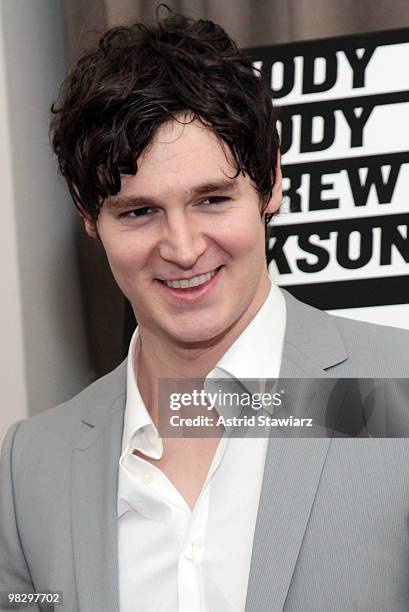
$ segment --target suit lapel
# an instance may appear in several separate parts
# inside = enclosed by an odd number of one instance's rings
[[[79,609],[91,612],[119,610],[119,602],[117,532],[117,501],[118,469],[121,447],[125,401],[125,368],[123,364],[119,378],[110,375],[111,385],[106,385],[106,395],[100,394],[99,398],[93,398],[83,415],[82,424],[84,435],[78,447],[74,449],[72,456],[71,508],[74,561],[79,603]],[[116,399],[112,398],[113,390],[116,394]]]
[[[330,438],[286,438],[277,436],[270,439],[268,447],[254,538],[246,605],[246,612],[279,612],[283,610],[314,501],[320,478],[331,442]],[[331,317],[299,302],[286,292],[285,291],[287,319],[280,378],[318,378],[324,389],[332,389],[331,378],[326,370],[331,367],[336,373],[336,365],[347,359],[347,353]]]
[[[330,439],[295,439],[273,438],[269,444],[257,519],[247,595],[246,612],[282,612],[295,567],[330,442]]]

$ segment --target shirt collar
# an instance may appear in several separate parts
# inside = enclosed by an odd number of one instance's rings
[[[137,327],[131,339],[128,353],[127,366],[126,399],[123,436],[122,452],[130,448],[139,450],[146,455],[155,459],[161,459],[163,452],[163,446],[156,427],[144,403],[138,387],[136,373],[138,370],[138,364],[140,349],[140,342],[138,329]]]

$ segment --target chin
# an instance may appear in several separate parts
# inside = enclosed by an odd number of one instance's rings
[[[193,331],[185,330],[182,332],[172,334],[173,340],[177,343],[185,346],[211,343],[213,339],[217,338],[218,335],[213,333],[202,330],[198,331],[197,329]]]
[[[210,346],[218,341],[228,330],[230,326],[218,324],[217,327],[213,322],[207,326],[196,320],[192,326],[193,327],[184,326],[183,329],[173,330],[172,336],[173,341],[185,347],[195,348],[201,346]]]

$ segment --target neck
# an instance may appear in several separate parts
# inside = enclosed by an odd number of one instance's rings
[[[141,350],[139,361],[139,373],[143,370],[144,375],[148,374],[154,384],[159,378],[200,378],[206,376],[234,341],[230,338],[224,337],[215,342],[203,343],[199,345],[187,347],[174,345],[165,339],[160,339],[140,329]]]

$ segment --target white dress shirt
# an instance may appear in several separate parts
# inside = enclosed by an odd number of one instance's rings
[[[136,449],[150,458],[162,458],[162,441],[139,393],[136,376],[139,348],[137,329],[130,343],[127,374],[127,394],[118,487],[118,537],[120,612],[239,612],[245,609],[246,596],[255,526],[262,481],[268,438],[222,438],[219,444],[201,492],[192,511],[180,493],[159,468],[132,453]],[[258,379],[277,378],[279,374],[286,321],[285,301],[279,289],[273,284],[267,299],[252,321],[222,357],[207,378]]]

